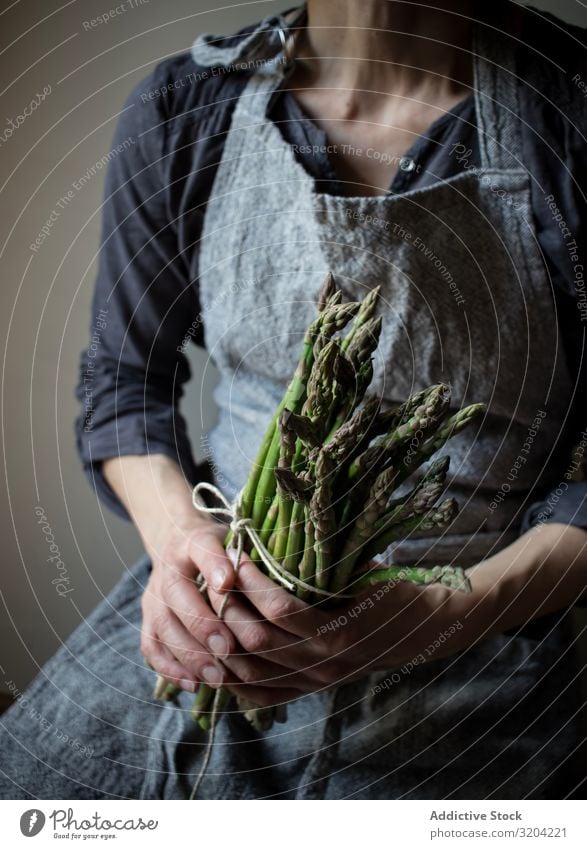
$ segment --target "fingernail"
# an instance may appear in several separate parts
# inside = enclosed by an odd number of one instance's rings
[[[209,637],[207,644],[210,651],[216,656],[223,658],[228,655],[228,642],[221,634],[215,633]]]
[[[213,587],[217,590],[221,590],[224,586],[226,575],[224,569],[218,568],[213,571],[212,576],[212,583]]]
[[[195,693],[198,685],[195,681],[184,679],[179,680],[178,684],[181,689],[187,691],[191,693]]]
[[[218,685],[222,683],[223,677],[221,670],[217,667],[212,665],[208,665],[203,668],[202,672],[202,676],[207,683],[211,685]]]

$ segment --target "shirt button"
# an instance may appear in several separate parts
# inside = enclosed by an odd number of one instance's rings
[[[408,157],[401,157],[399,165],[401,170],[405,172],[411,172],[415,170],[416,166],[416,162],[412,159]]]

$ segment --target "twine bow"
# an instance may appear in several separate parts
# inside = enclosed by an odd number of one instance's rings
[[[262,561],[271,575],[289,591],[294,591],[298,587],[319,595],[329,598],[351,598],[351,595],[330,592],[311,585],[291,574],[274,558],[262,541],[258,533],[252,525],[250,518],[241,516],[241,492],[232,504],[227,499],[220,489],[214,485],[206,482],[199,482],[192,491],[192,503],[198,511],[211,515],[224,517],[230,519],[230,528],[232,532],[231,547],[237,550],[234,560],[235,573],[238,569],[244,549],[245,536],[248,536]],[[199,494],[204,491],[211,493],[223,506],[209,507]]]

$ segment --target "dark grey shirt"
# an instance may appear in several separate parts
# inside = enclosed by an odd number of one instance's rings
[[[196,467],[178,403],[190,370],[184,353],[186,342],[204,343],[198,295],[198,249],[207,202],[234,107],[248,77],[246,71],[220,72],[197,67],[188,52],[163,62],[131,92],[119,120],[112,148],[121,151],[111,159],[106,180],[101,247],[91,323],[92,355],[82,352],[78,395],[83,407],[76,424],[79,453],[89,477],[105,502],[121,516],[127,514],[103,478],[99,461],[118,455],[162,453],[178,460],[191,482],[209,476],[209,469]],[[532,180],[532,200],[537,234],[552,281],[553,300],[561,336],[577,389],[563,440],[566,470],[574,445],[584,443],[576,459],[581,460],[587,441],[585,402],[587,369],[583,368],[587,303],[577,267],[587,263],[585,180],[586,167],[585,120],[579,125],[559,105],[583,96],[570,74],[584,60],[576,44],[585,37],[582,30],[553,28],[546,20],[524,37],[519,59],[522,81],[524,63],[535,62],[542,51],[544,66],[544,92],[525,87],[521,99],[525,163]],[[449,113],[440,117],[406,154],[388,192],[397,193],[446,179],[462,170],[479,167],[474,97],[468,96]],[[328,152],[328,138],[304,114],[291,92],[277,92],[269,114],[323,193],[347,194],[350,188],[338,176]],[[538,518],[587,527],[587,483],[578,482],[557,495],[548,493],[525,514],[522,531]],[[576,241],[577,262],[569,248],[569,241]],[[562,231],[561,219],[571,236]]]

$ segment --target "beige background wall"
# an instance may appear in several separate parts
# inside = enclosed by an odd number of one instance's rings
[[[72,423],[77,411],[73,396],[79,352],[87,345],[89,309],[98,243],[103,172],[97,174],[68,202],[36,255],[28,248],[59,200],[83,173],[109,151],[116,118],[127,93],[159,60],[188,48],[195,36],[202,31],[228,32],[289,5],[271,0],[230,5],[217,10],[204,0],[132,0],[132,8],[108,23],[85,30],[83,23],[119,4],[113,1],[10,0],[0,7],[0,89],[3,126],[49,85],[50,92],[34,114],[0,145],[0,214],[2,381],[3,474],[7,485],[0,492],[0,691],[11,679],[21,688],[141,552],[133,528],[103,511],[81,473],[74,447]],[[37,520],[36,507],[43,510],[68,573],[72,592],[60,598],[52,582],[57,570],[46,560],[51,553]],[[186,405],[197,447],[199,431],[202,354],[193,353],[194,376]],[[581,2],[534,2],[587,26],[587,11]],[[214,412],[209,398],[211,375],[204,388],[203,425],[213,422]]]

